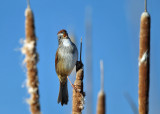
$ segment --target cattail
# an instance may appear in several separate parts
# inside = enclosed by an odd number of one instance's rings
[[[34,20],[33,14],[30,8],[29,3],[28,6],[25,12],[26,19],[25,24],[26,39],[24,41],[24,45],[22,49],[22,52],[25,56],[24,63],[26,64],[27,72],[27,83],[28,93],[30,94],[30,98],[26,101],[28,102],[30,106],[30,110],[32,114],[40,114],[40,110],[39,95],[38,84],[39,86],[38,77],[38,73],[36,65],[38,61],[38,53],[36,51],[36,41],[37,39],[35,35]]]
[[[73,99],[72,104],[73,102],[72,106],[73,104],[72,109],[72,114],[81,114],[83,109],[84,109],[84,98],[85,94],[83,90],[83,79],[84,75],[83,68],[83,63],[81,61],[81,53],[80,55],[80,61],[77,62],[76,67],[76,73],[77,71],[76,75],[76,79],[74,83],[76,90],[73,90]],[[80,54],[82,51],[82,38],[81,41],[81,45]]]
[[[97,114],[105,114],[105,99],[104,86],[104,74],[103,65],[103,61],[100,61],[101,77],[101,89],[99,93],[98,92],[98,97],[97,110]]]
[[[143,12],[141,16],[140,33],[140,43],[139,60],[139,114],[148,114],[149,100],[149,82],[150,78],[149,80],[150,66],[150,17],[149,13],[148,13],[146,8],[145,7],[145,12]],[[145,3],[146,5],[146,2]]]

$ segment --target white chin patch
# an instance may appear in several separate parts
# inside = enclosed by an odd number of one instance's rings
[[[68,39],[63,39],[62,41],[64,46],[70,46],[71,45],[71,41]]]

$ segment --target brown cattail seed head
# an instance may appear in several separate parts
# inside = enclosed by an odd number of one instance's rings
[[[105,114],[105,95],[104,91],[101,90],[98,95],[98,99],[97,108],[97,114]]]
[[[150,55],[150,16],[148,12],[143,12],[141,16],[140,34],[140,43],[139,60],[139,114],[148,114],[149,96],[149,83],[150,63],[149,59]]]
[[[24,44],[22,49],[22,53],[26,55],[25,56],[24,63],[26,64],[27,72],[27,84],[28,92],[30,95],[30,97],[27,101],[30,106],[30,110],[32,114],[40,114],[40,108],[39,97],[38,84],[39,86],[38,77],[38,73],[36,65],[38,61],[38,53],[36,51],[36,38],[34,29],[34,21],[33,14],[30,8],[31,7],[28,7],[25,12],[26,19],[25,24],[26,39],[24,40]]]
[[[72,110],[72,114],[81,114],[83,109],[84,109],[84,97],[85,95],[83,91],[83,78],[84,74],[83,69],[83,64],[79,61],[78,60],[76,67],[77,72],[76,75],[76,79],[74,83],[75,87],[76,87],[77,91],[73,90],[73,103]]]

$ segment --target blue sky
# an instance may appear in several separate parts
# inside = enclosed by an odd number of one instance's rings
[[[78,48],[79,46],[81,35],[83,39],[83,53],[82,59],[85,65],[86,61],[85,57],[87,57],[85,42],[88,39],[85,39],[86,32],[85,25],[87,14],[87,9],[91,8],[92,30],[92,63],[93,73],[92,77],[93,85],[92,110],[93,114],[96,114],[97,95],[100,89],[100,73],[99,62],[102,58],[104,62],[104,83],[105,83],[104,87],[107,97],[106,104],[107,102],[107,114],[133,114],[131,107],[126,99],[125,94],[129,94],[132,99],[135,103],[138,110],[138,65],[139,43],[139,38],[140,18],[141,14],[144,10],[144,0],[89,0],[83,1],[67,0],[69,1],[61,0],[31,0],[31,7],[34,13],[37,40],[37,50],[40,56],[40,60],[38,64],[39,82],[41,110],[43,114],[70,114],[72,109],[72,89],[69,83],[68,85],[69,91],[69,101],[68,105],[63,107],[59,104],[57,104],[57,100],[59,88],[59,82],[55,71],[54,62],[56,50],[58,46],[57,33],[60,29],[66,29],[70,35],[74,33]],[[26,79],[25,67],[22,63],[24,57],[19,50],[22,46],[20,43],[20,39],[25,38],[25,23],[24,25],[25,18],[24,13],[28,3],[24,0],[1,0],[0,9],[0,43],[1,41],[0,50],[1,55],[0,58],[0,88],[1,92],[0,97],[0,114],[29,114],[29,108],[25,101],[25,99],[29,97],[25,87],[23,87]],[[150,97],[150,114],[160,114],[160,76],[160,60],[159,62],[160,55],[159,51],[160,47],[160,17],[159,10],[160,0],[148,0],[148,10],[151,16],[151,48]],[[85,68],[84,89],[87,93],[87,82],[86,67]],[[75,76],[71,75],[70,77],[73,83]],[[84,113],[86,114],[87,106],[85,105]],[[87,101],[87,96],[85,100]]]

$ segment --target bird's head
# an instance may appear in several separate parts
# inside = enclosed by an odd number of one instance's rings
[[[63,29],[61,30],[57,33],[58,37],[58,39],[67,39],[68,38],[68,34],[66,30]]]

